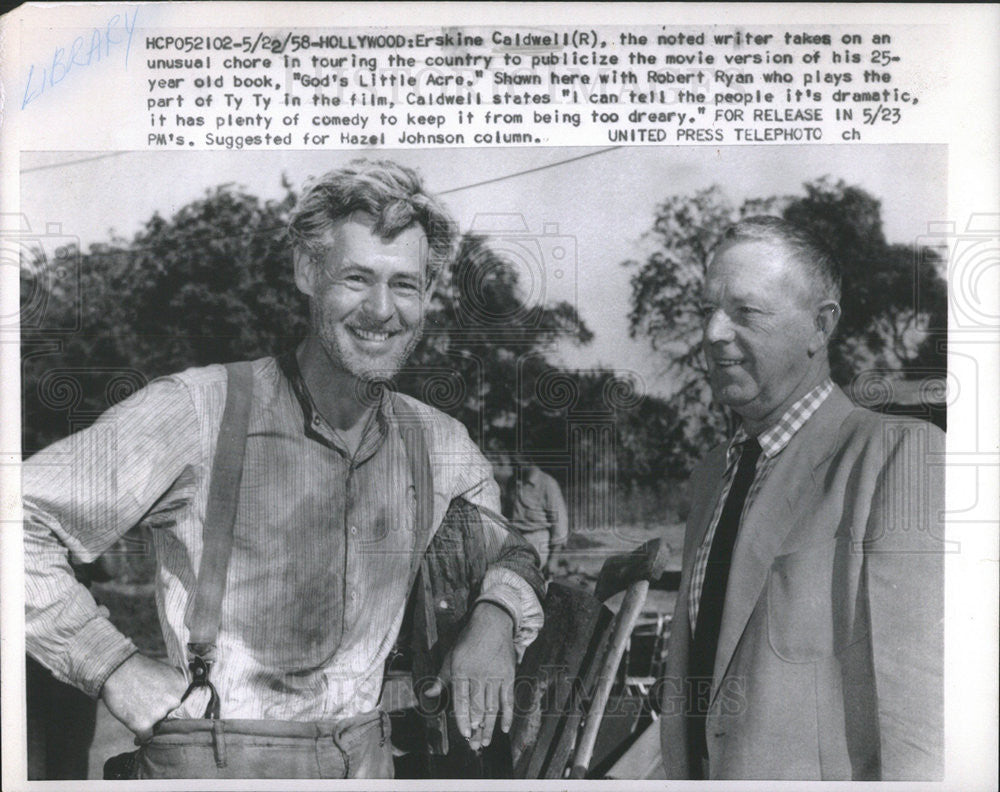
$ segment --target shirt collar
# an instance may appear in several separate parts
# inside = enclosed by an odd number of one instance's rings
[[[279,367],[289,382],[302,411],[304,432],[307,436],[333,447],[346,455],[346,448],[338,433],[327,421],[318,410],[306,384],[294,349],[277,356]],[[370,420],[357,454],[359,462],[367,458],[375,451],[383,438],[392,415],[392,399],[388,396],[386,387],[380,383],[372,383],[370,395],[373,400],[378,400],[374,421]]]
[[[826,379],[794,403],[773,426],[756,437],[762,449],[762,455],[769,458],[775,456],[783,450],[794,436],[823,403],[833,390],[834,385],[830,377]],[[734,450],[749,439],[749,435],[741,424],[730,443],[728,452],[731,461]]]

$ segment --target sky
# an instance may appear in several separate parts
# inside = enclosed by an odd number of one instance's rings
[[[58,226],[62,234],[77,237],[84,248],[115,234],[130,238],[155,211],[166,217],[219,184],[237,184],[263,199],[283,197],[282,176],[298,190],[305,179],[358,157],[387,157],[420,170],[428,190],[440,193],[462,228],[495,233],[498,247],[515,255],[527,300],[571,301],[596,337],[586,348],[560,344],[551,357],[569,367],[605,366],[638,375],[647,392],[666,395],[672,387],[663,362],[643,340],[628,339],[629,272],[620,262],[644,256],[643,236],[651,227],[656,205],[670,194],[689,194],[717,183],[736,205],[747,198],[802,193],[802,184],[826,175],[863,188],[881,200],[884,228],[889,242],[911,243],[927,231],[928,224],[947,219],[947,149],[943,146],[897,145],[854,145],[689,147],[404,149],[385,151],[130,151],[111,156],[81,152],[21,153],[21,211],[35,233]]]

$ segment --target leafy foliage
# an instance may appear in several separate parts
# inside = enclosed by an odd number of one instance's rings
[[[118,238],[96,245],[75,257],[80,287],[78,294],[49,293],[42,328],[72,327],[72,314],[79,313],[79,329],[67,334],[44,329],[22,331],[22,364],[24,447],[27,453],[84,426],[111,405],[155,377],[192,366],[257,357],[289,345],[305,329],[305,304],[294,286],[284,233],[284,219],[294,197],[290,193],[282,202],[265,202],[225,185],[182,208],[170,221],[155,213],[131,242]],[[48,261],[22,266],[22,299],[34,287]]]
[[[569,303],[526,304],[514,267],[481,235],[467,234],[460,242],[458,253],[447,272],[440,277],[428,311],[425,336],[406,369],[397,377],[398,388],[464,421],[476,442],[490,450],[514,448],[518,421],[538,406],[538,397],[523,387],[552,369],[545,356],[555,340],[568,338],[579,344],[588,344],[593,335]]]
[[[886,240],[882,226],[880,202],[862,189],[824,179],[805,185],[805,197],[790,201],[782,214],[786,219],[809,228],[838,256],[842,269],[844,287],[841,301],[843,312],[837,336],[831,350],[831,364],[835,379],[846,383],[867,365],[899,370],[902,375],[919,368],[944,372],[946,365],[944,349],[935,349],[939,337],[926,329],[947,327],[947,287],[942,275],[942,261],[936,250],[907,244],[891,244]]]

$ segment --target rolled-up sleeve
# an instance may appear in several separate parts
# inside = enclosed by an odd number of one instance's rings
[[[544,617],[540,601],[529,584],[518,574],[502,566],[493,565],[489,568],[484,579],[481,593],[476,602],[490,602],[503,608],[514,618],[514,644],[520,658],[524,650],[533,642],[544,623]]]
[[[77,581],[69,562],[69,554],[83,563],[94,560],[137,524],[192,459],[197,459],[199,426],[193,403],[183,384],[171,378],[158,380],[107,411],[93,426],[55,443],[25,461],[22,470],[26,596],[26,651],[61,679],[96,697],[108,676],[138,649],[109,622],[107,609],[98,606],[86,587]]]
[[[451,455],[452,460],[461,459],[461,465],[452,464],[451,469],[456,472],[453,497],[462,497],[478,507],[482,520],[487,567],[477,602],[491,602],[503,608],[510,614],[514,622],[514,641],[519,657],[536,637],[544,622],[541,599],[544,594],[544,583],[540,572],[538,554],[512,529],[500,513],[500,496],[499,487],[492,475],[492,467],[462,427],[453,441],[457,455]]]

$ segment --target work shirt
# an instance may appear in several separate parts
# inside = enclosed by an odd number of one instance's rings
[[[829,396],[834,387],[831,379],[827,379],[792,405],[772,427],[757,436],[757,440],[761,447],[761,454],[756,465],[754,478],[746,497],[740,519],[740,523],[759,493],[775,460],[794,436]],[[692,572],[688,614],[691,626],[691,635],[695,632],[698,610],[712,543],[719,520],[735,476],[744,445],[749,436],[741,425],[734,434],[727,448],[727,464],[722,489],[706,534],[697,552]]]
[[[233,546],[211,679],[222,696],[222,717],[321,720],[353,716],[376,707],[384,665],[401,623],[413,561],[416,496],[402,435],[393,412],[394,397],[381,392],[354,456],[316,409],[292,355],[253,362],[254,390]],[[156,601],[170,663],[186,670],[188,633],[183,621],[196,584],[211,466],[225,400],[226,374],[223,366],[209,366],[161,379],[109,410],[93,427],[54,444],[25,462],[23,472],[27,578],[27,648],[57,676],[96,696],[108,675],[136,650],[70,573],[65,548],[84,561],[97,557],[138,522],[150,527],[157,559]],[[452,498],[462,495],[486,515],[498,513],[498,492],[488,463],[459,423],[415,400],[407,401],[421,415],[433,473],[433,529],[438,526]],[[525,580],[508,569],[488,566],[480,598],[504,607],[515,621],[515,645],[522,648],[532,640],[542,621],[540,604]],[[497,556],[507,531],[485,518],[487,556]],[[194,694],[170,717],[201,717],[205,699]]]
[[[531,466],[526,473],[518,471],[512,476],[508,486],[509,511],[511,524],[524,533],[528,533],[544,530],[550,532],[549,545],[556,546],[564,544],[568,537],[568,519],[567,508],[558,484],[553,477],[545,473],[536,466]]]

